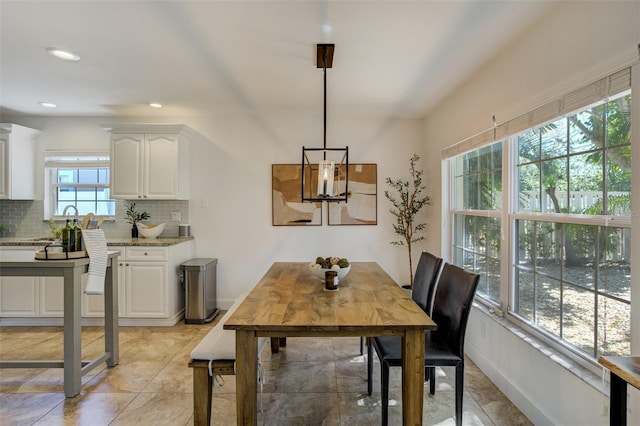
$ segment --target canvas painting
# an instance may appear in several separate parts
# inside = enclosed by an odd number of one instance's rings
[[[349,164],[348,181],[348,202],[328,203],[328,221],[329,225],[377,225],[377,164]]]
[[[302,168],[300,164],[272,164],[272,224],[275,226],[312,226],[322,225],[322,203],[318,202],[301,202],[301,170]]]

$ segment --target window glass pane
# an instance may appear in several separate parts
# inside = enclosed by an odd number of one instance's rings
[[[579,113],[568,118],[570,124],[569,129],[569,150],[573,153],[578,153],[598,149],[604,147],[604,123],[603,119],[604,111],[604,106],[600,105]]]
[[[464,209],[478,209],[478,174],[473,174],[471,175],[466,175],[464,178],[464,185],[465,189],[464,194]]]
[[[516,264],[526,266],[532,269],[534,268],[534,261],[535,227],[535,222],[526,220],[520,220],[516,222],[518,239],[518,248]]]
[[[607,150],[607,169],[608,189],[615,191],[630,191],[630,176],[632,167],[631,152],[631,145],[625,145],[627,146],[618,147]]]
[[[540,128],[541,141],[540,143],[542,159],[567,155],[567,123],[566,119],[562,119],[552,123],[551,123]]]
[[[544,194],[544,201],[542,205],[542,211],[560,213],[568,207],[567,176],[567,157],[551,160],[541,162],[542,174],[542,182]]]
[[[539,163],[534,163],[521,166],[518,167],[519,183],[519,211],[541,212],[540,194],[540,184]]]
[[[487,292],[485,296],[497,303],[501,302],[500,301],[500,263],[499,259],[495,259],[487,258]]]
[[[78,172],[78,182],[81,183],[97,183],[97,170],[95,169],[79,169]]]
[[[502,143],[496,143],[491,146],[492,159],[491,168],[494,169],[501,169],[502,167]]]
[[[109,170],[107,169],[99,169],[98,172],[98,183],[109,184]]]
[[[592,291],[568,285],[563,289],[563,313],[562,332],[564,340],[581,349],[589,354],[594,354],[594,346],[595,314],[594,310],[595,302],[595,293]]]
[[[493,205],[492,200],[493,196],[492,172],[482,172],[478,175],[479,183],[479,209],[484,210],[488,210],[492,209]]]
[[[465,174],[478,171],[479,164],[477,151],[473,151],[466,154],[464,154],[464,172]]]
[[[560,337],[560,314],[561,286],[560,281],[536,274],[535,299],[535,322],[550,332]]]
[[[597,151],[589,154],[574,155],[569,158],[570,170],[570,211],[573,213],[586,214],[602,214],[603,187],[602,160],[602,151]]]
[[[631,267],[630,263],[631,247],[631,230],[627,228],[622,228],[600,227],[599,234],[598,290],[608,295],[620,298],[630,302],[631,298]]]
[[[453,205],[455,209],[463,209],[465,206],[465,197],[464,180],[463,176],[456,176],[454,182],[454,198]]]
[[[563,230],[565,259],[563,271],[563,280],[564,280],[593,289],[595,284],[595,278],[596,268],[595,255],[597,227],[595,226],[572,224],[563,224]]]
[[[495,259],[500,259],[501,228],[501,219],[492,217],[493,218],[488,218],[487,236],[486,239],[487,242],[486,247],[486,251],[487,255]]]
[[[491,145],[483,147],[479,150],[478,156],[479,160],[479,170],[486,170],[491,169],[492,165],[492,160],[491,156],[492,146]]]
[[[519,158],[518,163],[521,164],[535,161],[540,159],[540,131],[537,129],[533,129],[518,135],[518,154]]]
[[[631,95],[628,94],[607,103],[607,122],[606,126],[607,130],[607,143],[609,146],[625,144],[629,144],[631,140]]]
[[[96,189],[95,187],[93,188],[78,188],[77,191],[77,198],[79,201],[82,200],[95,200],[96,198]]]
[[[58,178],[57,182],[60,183],[76,183],[77,181],[76,170],[66,169],[58,169]]]
[[[492,182],[491,201],[490,210],[502,210],[502,170],[495,170],[492,174]]]
[[[96,207],[96,205],[94,201],[80,201],[76,203],[76,204],[78,211],[79,216],[81,216],[85,215],[89,213],[95,213]]]
[[[516,312],[533,323],[535,319],[534,316],[535,304],[534,306],[535,296],[534,275],[532,272],[516,269],[516,306]]]
[[[559,279],[562,259],[562,246],[557,244],[561,238],[561,234],[562,230],[560,224],[556,224],[549,222],[536,222],[535,231],[535,252],[534,256],[536,268],[536,272],[541,272]]]
[[[630,307],[630,303],[621,302],[607,297],[599,296],[598,301],[598,354],[595,356],[606,355],[630,356],[631,352],[630,342],[631,338],[630,325],[631,312]]]
[[[60,201],[75,201],[76,197],[76,192],[74,187],[59,187],[57,191],[57,200]]]

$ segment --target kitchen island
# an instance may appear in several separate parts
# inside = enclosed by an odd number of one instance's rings
[[[81,376],[103,362],[112,367],[119,363],[118,312],[118,251],[109,251],[104,286],[104,302],[105,352],[91,361],[83,362],[81,358],[81,288],[82,274],[88,271],[90,261],[89,257],[74,259],[48,260],[35,260],[32,251],[18,251],[9,253],[4,252],[0,260],[0,277],[63,277],[64,311],[64,359],[60,361],[18,361],[0,360],[0,368],[64,368],[64,392],[66,397],[74,397],[80,393]]]

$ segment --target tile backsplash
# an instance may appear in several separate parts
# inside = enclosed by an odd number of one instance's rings
[[[37,237],[48,235],[49,228],[47,222],[44,218],[44,206],[42,200],[0,200],[0,223],[3,227],[0,236],[10,237],[19,236]],[[150,213],[150,219],[144,222],[156,224],[167,223],[162,237],[171,237],[178,236],[178,225],[182,223],[189,223],[189,200],[134,200],[137,211],[146,211]],[[115,221],[105,221],[101,227],[104,231],[106,236],[116,238],[131,236],[131,225],[127,223],[125,214],[127,201],[121,200],[116,200],[116,212]],[[171,221],[172,213],[180,213],[181,221]]]

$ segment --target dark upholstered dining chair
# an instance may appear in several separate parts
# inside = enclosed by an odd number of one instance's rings
[[[431,317],[437,325],[437,330],[425,332],[425,368],[433,368],[437,366],[454,366],[456,371],[455,378],[455,417],[456,425],[462,425],[464,373],[464,340],[468,318],[479,279],[479,275],[470,273],[456,266],[445,263],[436,288]],[[388,425],[389,375],[389,367],[402,367],[402,342],[400,337],[394,336],[368,338],[368,393],[372,394],[372,366],[373,348],[381,361],[381,390],[382,424]],[[430,390],[431,395],[435,393],[435,375],[431,371]]]
[[[411,298],[428,314],[430,314],[435,286],[442,263],[442,258],[436,256],[424,250],[421,254],[415,273]],[[360,354],[364,355],[364,338],[361,337],[360,346]]]

